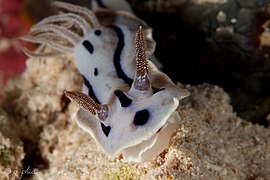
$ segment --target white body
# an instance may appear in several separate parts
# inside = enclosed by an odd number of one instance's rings
[[[142,21],[136,17],[124,12],[102,11],[94,13],[87,9],[72,5],[58,2],[56,6],[66,12],[68,17],[67,22],[73,22],[73,29],[69,26],[65,24],[61,25],[61,22],[65,20],[65,15],[56,15],[53,17],[45,19],[33,27],[29,36],[24,38],[29,41],[48,45],[59,51],[64,52],[69,51],[74,55],[77,66],[85,82],[83,88],[83,92],[91,97],[97,104],[106,104],[109,108],[107,120],[102,121],[95,115],[83,108],[79,109],[77,122],[79,126],[91,135],[97,143],[101,146],[108,157],[112,159],[122,154],[125,161],[139,162],[152,159],[164,150],[168,145],[170,136],[177,126],[175,119],[176,113],[174,113],[179,104],[179,100],[189,95],[188,91],[178,87],[171,81],[167,75],[159,71],[153,63],[149,61],[148,66],[149,79],[151,84],[151,89],[147,93],[143,91],[139,91],[133,88],[132,83],[136,73],[136,65],[134,51],[134,41],[137,30],[139,26],[143,26],[145,36],[147,44],[148,55],[151,56],[155,47],[155,43],[152,38],[151,29]],[[70,46],[59,44],[59,41],[46,41],[45,36],[52,37],[61,36]],[[83,35],[78,35],[72,31],[74,28],[83,32]],[[63,27],[68,30],[59,29]]]

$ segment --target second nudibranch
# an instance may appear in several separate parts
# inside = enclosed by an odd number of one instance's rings
[[[122,12],[116,12],[101,10],[94,13],[86,8],[60,2],[55,2],[54,5],[61,10],[61,14],[56,15],[46,18],[31,28],[29,35],[23,37],[23,39],[31,42],[49,46],[55,50],[60,52],[73,54],[75,58],[75,62],[84,82],[83,92],[75,91],[65,91],[66,96],[78,104],[80,108],[77,114],[77,124],[92,136],[97,143],[99,144],[111,160],[116,157],[121,153],[124,161],[139,162],[149,160],[154,158],[168,146],[170,136],[177,127],[178,122],[175,121],[175,111],[179,104],[179,100],[189,95],[188,91],[177,86],[171,81],[167,75],[157,69],[156,67],[149,59],[154,50],[155,44],[152,38],[151,30],[143,21],[128,13]],[[39,56],[44,55],[43,53],[25,51],[30,56]]]

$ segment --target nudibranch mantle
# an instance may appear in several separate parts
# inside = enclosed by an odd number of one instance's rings
[[[140,162],[153,159],[167,147],[169,142],[170,136],[177,126],[176,117],[178,115],[175,111],[179,104],[179,100],[189,95],[188,91],[177,86],[171,81],[167,75],[157,69],[157,67],[147,58],[152,55],[155,48],[155,43],[152,37],[152,31],[143,21],[128,13],[120,11],[101,10],[93,12],[85,8],[61,2],[55,2],[54,5],[63,13],[46,18],[32,27],[28,35],[24,36],[22,39],[35,43],[48,46],[60,53],[70,53],[74,55],[77,67],[84,80],[83,92],[71,91],[65,91],[66,96],[81,106],[77,114],[77,123],[80,127],[91,135],[95,141],[99,144],[110,159],[113,159],[122,153],[124,161],[135,162]],[[45,54],[24,50],[30,56],[41,56]]]

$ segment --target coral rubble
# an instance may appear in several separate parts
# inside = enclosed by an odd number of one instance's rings
[[[60,56],[53,58],[45,58],[27,59],[27,69],[22,76],[10,82],[5,92],[5,100],[2,104],[1,121],[2,126],[0,133],[4,139],[1,143],[1,157],[1,173],[8,164],[19,170],[26,169],[30,164],[36,173],[30,177],[45,179],[50,177],[54,179],[95,178],[128,178],[157,179],[202,178],[206,179],[217,178],[236,178],[240,179],[251,178],[267,178],[270,173],[270,133],[269,128],[249,123],[237,117],[232,108],[229,96],[220,87],[207,84],[195,86],[186,86],[191,92],[191,96],[182,102],[177,110],[181,116],[180,125],[171,138],[170,146],[153,161],[137,164],[125,163],[120,160],[109,161],[93,140],[75,124],[75,120],[78,107],[74,104],[67,101],[63,96],[63,89],[81,89],[82,80],[71,57]],[[25,147],[29,141],[36,146],[35,151],[26,151]],[[25,159],[36,153],[38,150],[39,158],[35,155],[35,159]]]

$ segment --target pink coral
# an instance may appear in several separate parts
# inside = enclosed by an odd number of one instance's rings
[[[27,32],[30,26],[30,24],[27,20],[24,15],[23,6],[23,0],[10,0],[8,1],[0,0],[0,90],[2,89],[9,79],[21,73],[25,68],[25,63],[26,57],[22,51],[21,47],[22,47],[22,42],[19,41],[18,38],[19,37]]]

